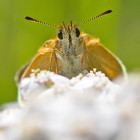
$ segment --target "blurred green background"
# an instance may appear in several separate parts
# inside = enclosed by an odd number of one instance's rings
[[[17,100],[17,88],[14,79],[15,74],[18,69],[35,55],[38,49],[45,41],[54,37],[56,33],[56,29],[39,24],[33,23],[25,20],[24,17],[26,16],[30,16],[36,19],[49,23],[53,25],[60,25],[63,21],[68,22],[71,20],[78,23],[93,17],[109,9],[113,9],[113,13],[111,14],[87,23],[80,26],[80,29],[89,34],[100,38],[102,44],[108,48],[118,56],[122,60],[126,67],[128,71],[131,71],[140,68],[140,49],[139,45],[140,31],[140,19],[139,15],[140,11],[140,0],[58,0],[17,0],[1,0],[0,5],[0,65],[0,104],[1,104]]]

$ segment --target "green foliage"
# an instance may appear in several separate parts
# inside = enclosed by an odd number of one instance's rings
[[[58,0],[48,0],[50,1],[44,0],[39,1],[37,0],[29,0],[31,1],[23,0],[2,0],[0,7],[0,18],[1,16],[0,25],[0,40],[1,44],[0,49],[0,65],[1,63],[0,72],[0,104],[7,102],[16,100],[17,96],[17,89],[14,80],[14,76],[17,70],[24,64],[34,56],[38,49],[45,41],[54,37],[57,32],[54,28],[49,27],[38,24],[32,23],[23,19],[26,16],[30,16],[36,19],[49,23],[53,25],[60,25],[64,21],[68,23],[71,19],[74,22],[79,23],[83,21],[93,17],[109,9],[113,9],[113,13],[111,14],[80,26],[80,29],[87,33],[96,37],[100,38],[102,44],[108,48],[118,56],[120,57],[128,69],[129,70],[140,67],[139,64],[139,55],[140,47],[138,47],[139,35],[139,27],[140,19],[138,19],[138,15],[140,11],[139,6],[140,2],[135,0],[134,1],[128,0],[121,0],[123,1],[115,0],[111,1],[111,0],[98,1],[88,0]]]

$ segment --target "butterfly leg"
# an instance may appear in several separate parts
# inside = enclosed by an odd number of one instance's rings
[[[52,60],[54,51],[53,51],[50,56],[49,63],[49,71],[51,71],[52,67]]]
[[[81,68],[81,74],[83,71],[83,62],[84,54],[82,53],[80,53],[77,57],[81,58],[80,59],[80,63],[81,65],[80,64]]]

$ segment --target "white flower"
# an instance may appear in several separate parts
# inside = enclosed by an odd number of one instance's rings
[[[56,140],[109,140],[139,140],[140,138],[140,80],[139,76],[131,77],[130,78],[127,83],[121,83],[120,81],[120,86],[115,84],[105,77],[104,73],[92,71],[84,75],[80,74],[79,76],[75,77],[70,80],[65,77],[55,74],[51,72],[42,71],[36,75],[32,74],[29,78],[22,79],[19,89],[19,95],[23,97],[20,99],[25,106],[24,108],[5,109],[4,111],[0,113],[0,140]]]

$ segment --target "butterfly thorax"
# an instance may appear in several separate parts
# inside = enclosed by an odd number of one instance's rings
[[[80,31],[75,27],[71,25],[67,26],[66,28],[66,26],[58,31],[60,32],[59,41],[59,46],[58,44],[61,53],[56,52],[56,56],[59,62],[59,74],[66,76],[70,78],[74,76],[75,76],[81,72],[81,65],[82,57],[84,57],[80,54],[84,52],[83,47],[80,42]]]

